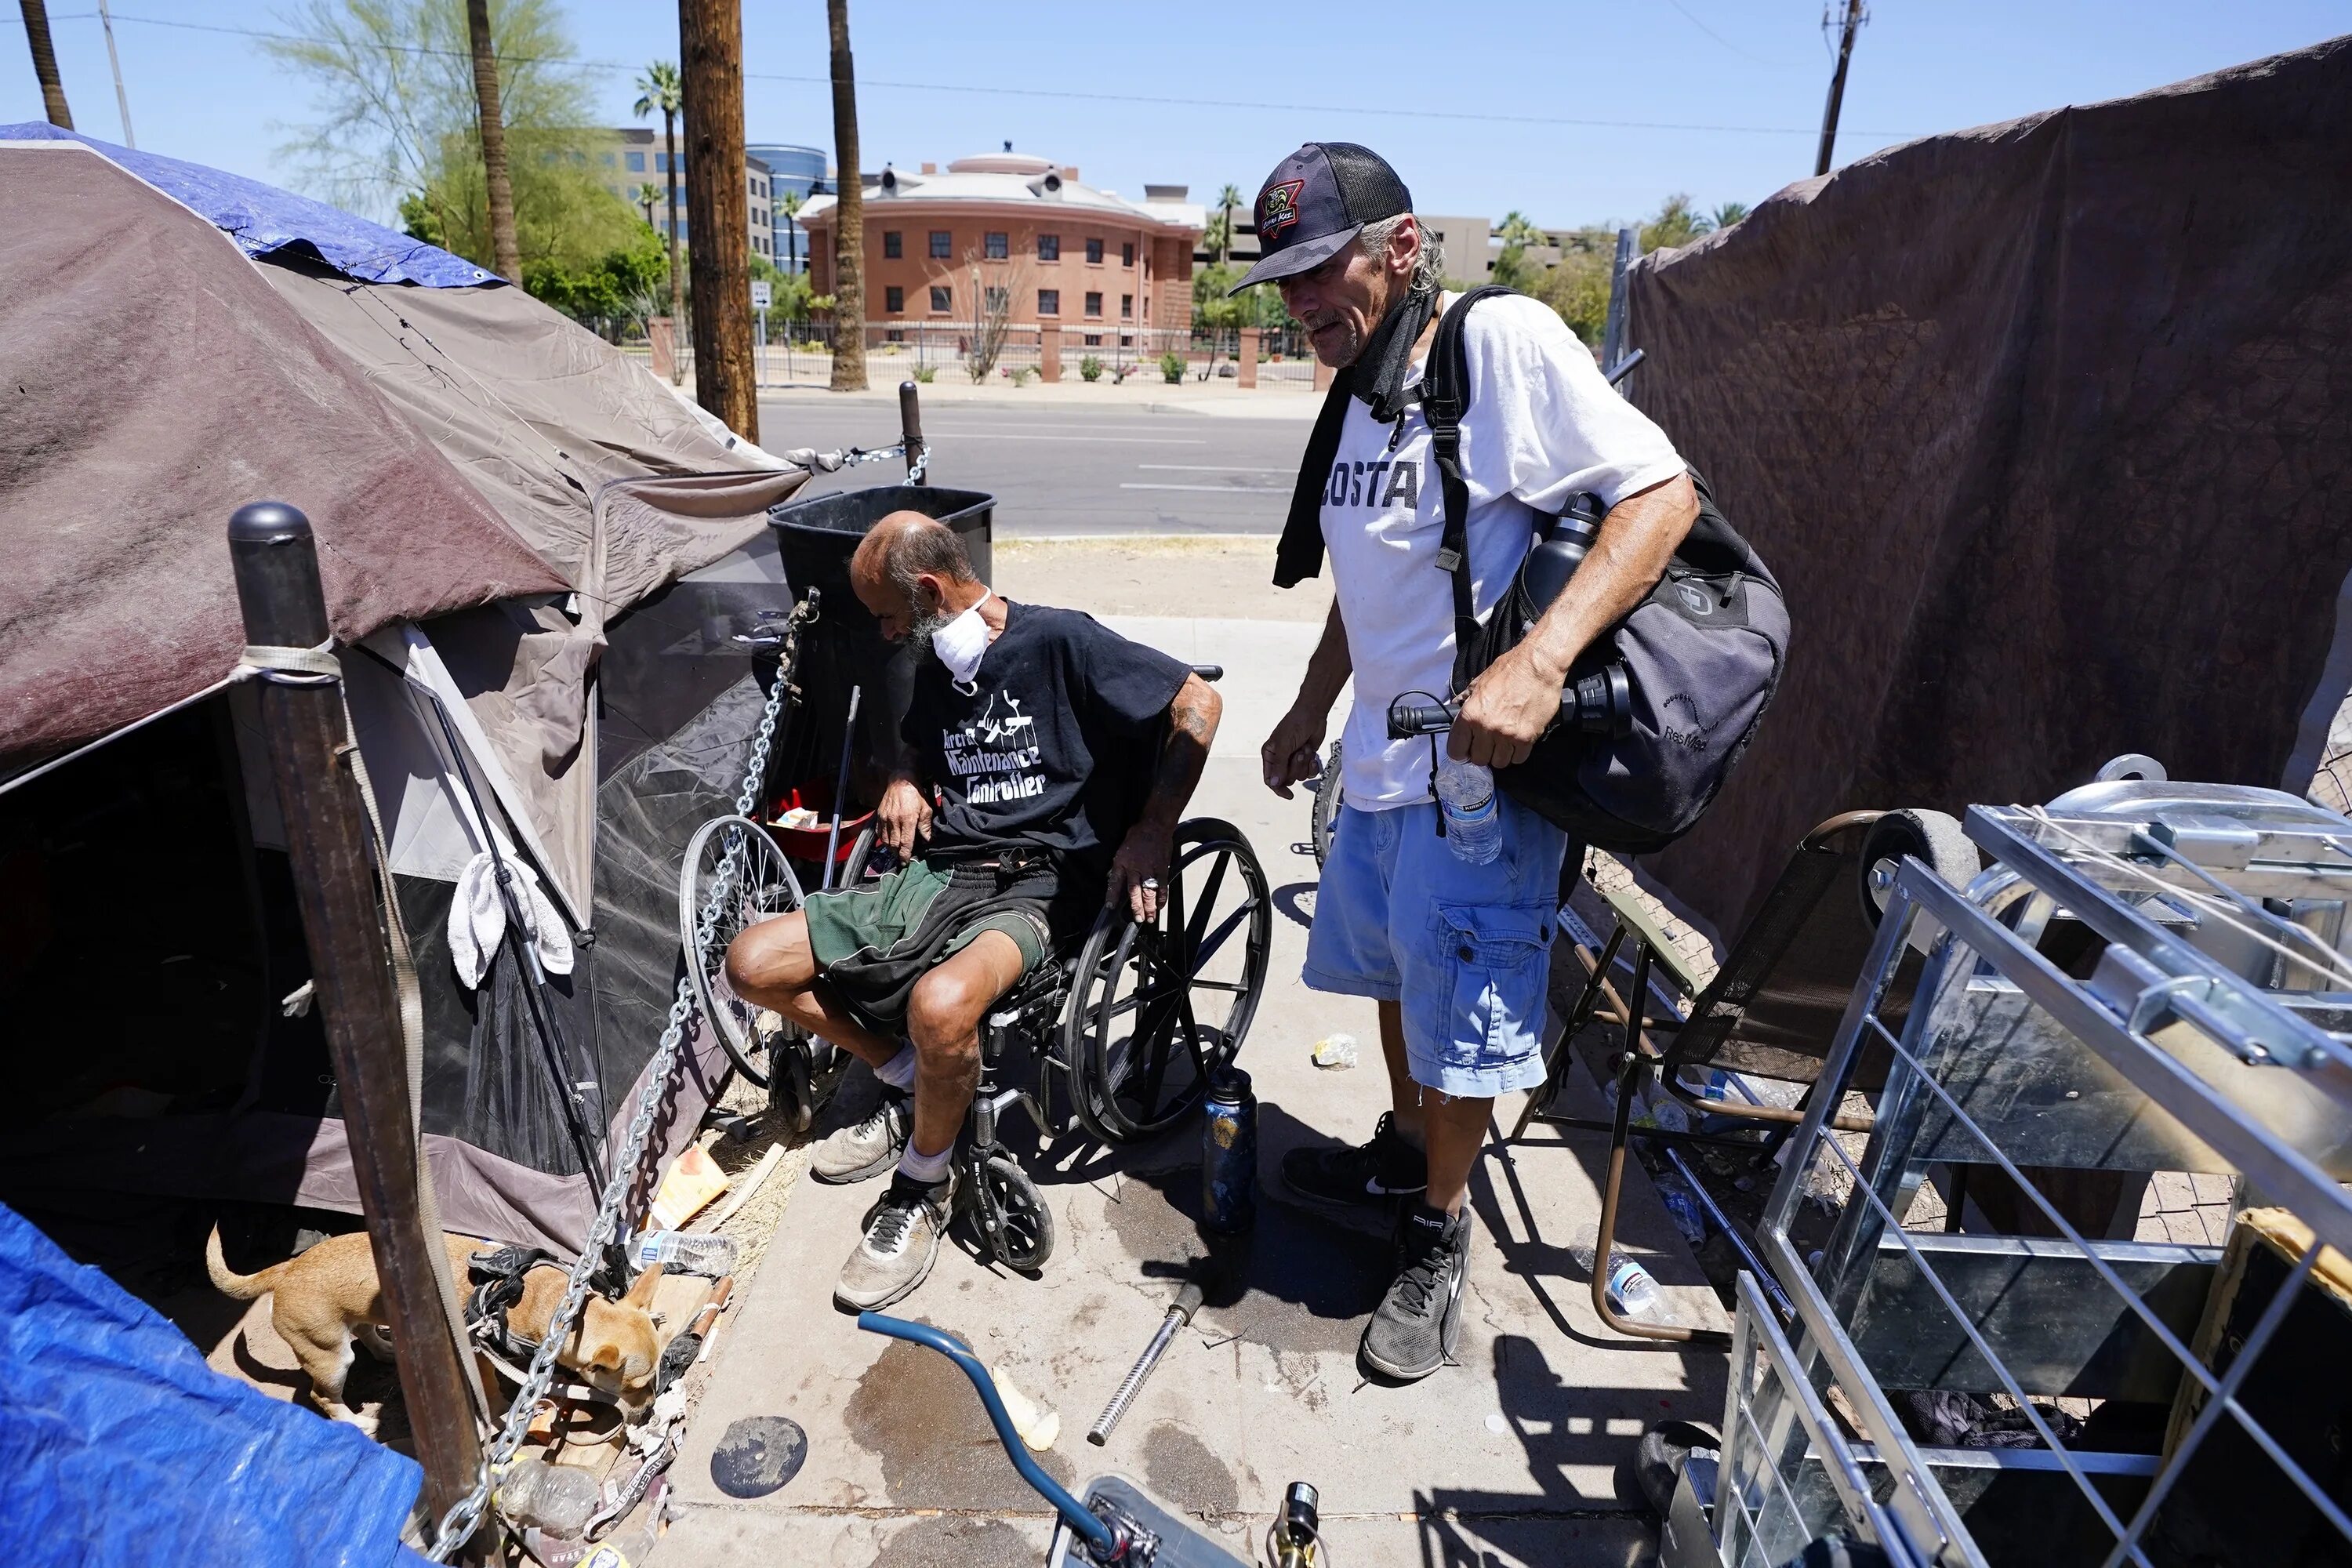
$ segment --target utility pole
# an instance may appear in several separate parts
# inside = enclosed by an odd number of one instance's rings
[[[1866,18],[1864,0],[1844,0],[1845,9],[1833,73],[1829,90],[1814,172],[1816,176],[1826,174],[1830,169],[1850,59],[1858,28]],[[1824,27],[1830,19],[1825,14]]]
[[[695,300],[692,326],[698,402],[743,438],[756,444],[759,438],[756,371],[751,331],[749,267],[750,243],[744,120],[740,0],[679,0],[679,14],[689,231],[695,237],[688,256]]]
[[[468,29],[495,270],[510,284],[520,287],[522,280],[502,110],[499,72],[487,0],[467,0]]]
[[[42,93],[47,120],[52,124],[70,132],[74,128],[55,58],[45,0],[20,0],[20,7],[34,66]]]
[[[106,39],[122,129],[125,146],[135,151],[135,142],[119,58],[107,0],[98,0],[98,10]]]

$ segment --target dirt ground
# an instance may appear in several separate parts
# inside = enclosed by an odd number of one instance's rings
[[[1127,538],[999,541],[993,546],[993,586],[1011,598],[1084,609],[1096,616],[1192,616],[1266,621],[1321,622],[1328,613],[1332,596],[1328,574],[1284,591],[1271,585],[1275,541],[1265,535],[1144,535]]]

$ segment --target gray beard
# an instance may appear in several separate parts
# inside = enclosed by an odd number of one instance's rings
[[[908,640],[918,643],[928,650],[931,647],[931,639],[935,634],[951,623],[957,617],[941,612],[936,611],[917,616],[908,633]]]

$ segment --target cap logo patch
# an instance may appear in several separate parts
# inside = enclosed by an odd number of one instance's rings
[[[1262,241],[1295,225],[1299,219],[1297,199],[1306,182],[1301,179],[1269,185],[1261,195],[1257,229]]]

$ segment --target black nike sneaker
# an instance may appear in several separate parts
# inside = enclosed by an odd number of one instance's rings
[[[1395,1129],[1392,1113],[1383,1113],[1369,1143],[1351,1147],[1315,1147],[1292,1150],[1284,1156],[1280,1166],[1285,1184],[1297,1194],[1326,1203],[1382,1205],[1400,1199],[1418,1199],[1427,1187],[1426,1158],[1423,1152],[1410,1145]]]
[[[1450,1361],[1459,1342],[1472,1220],[1467,1209],[1452,1216],[1416,1202],[1401,1218],[1397,1235],[1398,1273],[1367,1326],[1359,1352],[1364,1363],[1373,1371],[1403,1382],[1426,1376]]]

